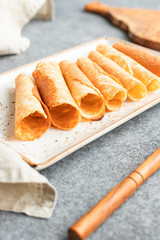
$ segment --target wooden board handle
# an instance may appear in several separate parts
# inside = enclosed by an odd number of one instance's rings
[[[70,227],[69,231],[69,235],[70,239],[75,240],[81,240],[86,238],[101,224],[119,207],[142,185],[146,180],[160,168],[160,148],[159,148],[137,168],[128,176],[112,190],[100,201],[87,213],[78,220],[74,225]]]
[[[104,15],[108,12],[108,10],[112,8],[113,7],[110,7],[99,2],[92,2],[85,5],[85,11],[94,12]]]

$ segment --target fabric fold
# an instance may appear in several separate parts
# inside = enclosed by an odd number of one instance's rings
[[[30,216],[42,218],[50,218],[52,214],[55,204],[56,204],[57,194],[55,189],[49,182],[45,177],[28,165],[20,156],[20,155],[0,141],[0,209],[3,210],[17,212],[21,212],[26,214]]]
[[[22,30],[25,25],[34,17],[43,19],[50,20],[52,16],[53,3],[52,0],[3,0],[1,1],[0,2],[0,37],[0,55],[17,54],[19,54],[25,51],[29,48],[30,44],[30,40],[22,35]]]

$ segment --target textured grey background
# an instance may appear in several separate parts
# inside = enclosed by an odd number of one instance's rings
[[[20,214],[11,213],[0,211],[0,240],[10,240],[15,239],[25,240],[32,239],[39,240],[43,239],[48,240],[68,240],[67,233],[68,227],[87,211],[99,200],[153,152],[160,146],[160,130],[159,126],[160,118],[160,103],[154,107],[79,150],[47,169],[41,171],[57,189],[58,193],[58,201],[55,210],[51,219],[47,220],[36,219]],[[123,39],[128,40],[127,34],[113,26],[100,16],[83,12],[83,8],[87,1],[83,0],[58,0],[55,1],[56,11],[56,18],[54,22],[34,21],[30,22],[24,29],[23,34],[31,39],[31,47],[23,54],[18,56],[0,57],[0,73],[16,67],[74,46],[106,35]],[[138,240],[142,239],[149,240],[160,240],[160,171],[158,171],[122,206],[88,239],[93,240]],[[123,0],[104,1],[102,2],[119,6],[154,8],[160,8],[160,4],[158,0],[137,0],[131,1]]]

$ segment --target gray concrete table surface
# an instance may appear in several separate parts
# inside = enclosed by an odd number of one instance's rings
[[[54,212],[52,218],[48,220],[38,219],[15,213],[0,211],[0,240],[26,240],[30,239],[41,240],[68,240],[67,229],[108,192],[139,165],[145,159],[160,146],[160,103],[152,108],[105,135],[68,156],[59,162],[46,169],[41,171],[57,189],[58,193],[58,201]],[[24,53],[20,55],[6,56],[0,58],[0,73],[27,63],[77,45],[106,35],[126,40],[128,40],[127,34],[115,27],[102,17],[97,15],[83,12],[83,8],[87,1],[69,0],[55,0],[56,15],[55,21],[49,22],[35,20],[30,22],[23,31],[23,35],[28,37],[31,41],[31,47]],[[91,240],[156,240],[160,240],[160,171],[158,171],[122,206],[110,217],[89,238]],[[117,6],[140,7],[160,9],[160,2],[157,0],[137,0],[131,1],[123,0],[108,0],[103,3]]]

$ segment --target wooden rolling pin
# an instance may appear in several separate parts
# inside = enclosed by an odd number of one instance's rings
[[[114,7],[102,4],[99,2],[89,2],[85,7],[85,11],[94,12],[102,15],[105,17],[115,25],[124,30],[127,31],[130,38],[133,42],[137,43],[146,47],[152,48],[155,49],[160,50],[160,10],[146,9],[122,8],[118,7]]]
[[[112,190],[101,200],[87,213],[78,220],[74,225],[69,228],[69,236],[71,240],[83,240],[86,238],[97,228],[119,207],[142,185],[146,180],[160,168],[160,148],[149,157],[137,168],[128,176]]]

